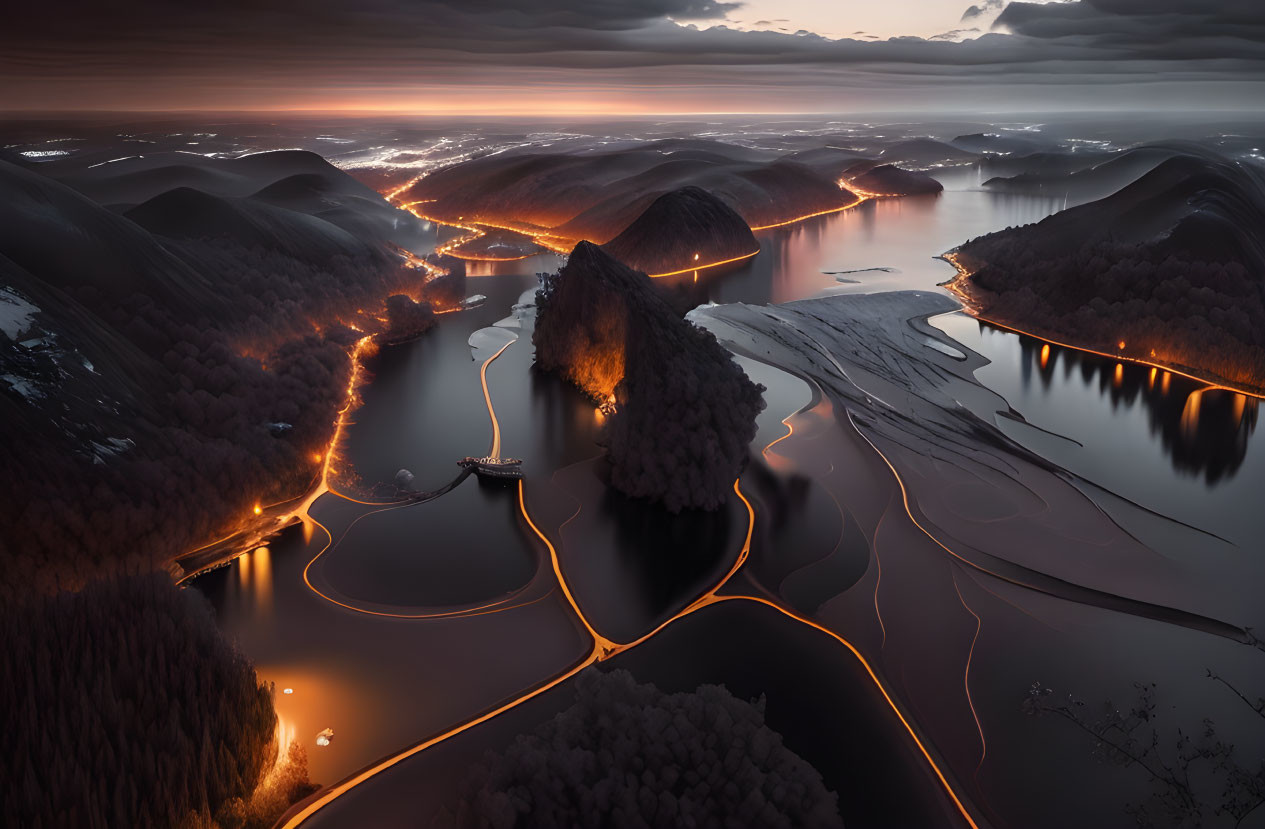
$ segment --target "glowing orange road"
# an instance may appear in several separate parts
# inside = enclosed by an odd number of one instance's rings
[[[921,524],[914,515],[911,508],[908,491],[901,476],[889,459],[856,425],[848,412],[849,421],[855,431],[885,463],[894,477],[900,490],[904,510],[911,521],[926,537],[956,560],[971,568],[1007,582],[1026,587],[1030,586],[996,573],[956,552],[947,546]]]
[[[1010,324],[999,322],[990,317],[981,314],[975,304],[975,300],[958,283],[969,282],[971,274],[957,260],[955,254],[946,254],[942,258],[958,269],[958,275],[943,286],[952,293],[962,302],[964,310],[972,317],[982,320],[995,327],[1073,351],[1085,353],[1115,361],[1139,365],[1187,378],[1206,386],[1208,390],[1221,390],[1265,400],[1265,391],[1237,385],[1223,378],[1214,378],[1185,371],[1160,362],[1155,362],[1121,353],[1111,353],[1058,341],[1047,336],[1027,331]]]
[[[556,551],[545,535],[537,528],[528,515],[523,498],[521,481],[519,490],[520,508],[529,525],[549,548],[555,567],[555,573],[571,606],[595,640],[600,651],[599,661],[603,661],[645,642],[673,623],[705,607],[724,601],[750,601],[766,605],[794,620],[826,634],[844,646],[856,657],[912,739],[960,813],[972,829],[980,829],[932,756],[868,662],[855,646],[838,634],[818,623],[795,613],[768,599],[748,596],[721,596],[717,594],[744,565],[749,555],[754,526],[755,513],[751,503],[742,492],[739,481],[735,480],[733,489],[748,511],[748,527],[742,548],[728,572],[708,591],[682,610],[643,636],[629,643],[612,643],[594,630],[585,617],[568,589],[558,562]],[[974,716],[975,710],[972,702],[971,709]]]
[[[326,450],[321,457],[321,466],[310,489],[306,494],[283,500],[265,508],[256,507],[256,517],[265,509],[297,501],[299,505],[288,513],[269,519],[274,525],[285,526],[295,519],[306,524],[311,521],[308,508],[322,495],[328,492],[350,501],[370,506],[384,506],[384,504],[361,501],[333,490],[329,484],[330,471],[350,413],[357,403],[356,391],[363,380],[364,371],[362,362],[366,351],[372,347],[372,337],[364,336],[356,342],[350,353],[351,370],[345,394],[346,403],[337,413],[334,432]],[[178,559],[229,540],[247,531],[240,530],[183,554]],[[176,583],[181,584],[204,572],[227,562],[219,562],[187,574]],[[254,539],[251,544],[243,544],[247,549],[261,539]]]
[[[648,274],[649,277],[656,278],[672,276],[684,274],[717,267],[746,260],[756,256],[760,251],[758,249],[749,253],[727,259],[715,261],[703,264],[698,264],[678,270],[662,273]]]
[[[344,431],[350,423],[350,414],[358,403],[357,390],[364,381],[363,359],[368,351],[374,347],[372,337],[364,336],[356,342],[350,353],[351,371],[345,394],[345,404],[337,413],[334,431],[326,450],[321,456],[321,465],[309,489],[305,494],[288,498],[266,506],[255,506],[255,515],[289,503],[299,502],[297,507],[287,513],[268,518],[268,525],[284,527],[296,519],[307,526],[320,525],[310,517],[310,509],[317,499],[327,493],[356,504],[373,507],[401,506],[413,503],[407,499],[387,502],[362,500],[339,491],[332,486],[331,479]],[[511,344],[513,339],[483,363],[480,376],[493,427],[493,456],[499,453],[499,426],[492,408],[486,382],[486,367]],[[181,554],[177,560],[226,542],[248,531],[239,530]],[[217,562],[180,577],[176,584],[181,584],[227,562]],[[248,548],[256,545],[267,533],[241,546]],[[335,604],[342,604],[318,591],[313,591]],[[419,618],[412,615],[403,618]]]
[[[427,175],[423,173],[409,180],[404,184],[399,186],[385,194],[384,197],[387,201],[393,201],[397,196],[413,187],[418,182]],[[407,205],[400,205],[403,207],[407,207]],[[412,202],[415,204],[421,202]],[[430,200],[421,200],[424,201],[432,201]]]
[[[214,546],[225,542],[246,531],[247,530],[239,530],[192,549],[188,550],[176,557],[177,559],[192,555]],[[283,505],[302,499],[307,490],[304,493],[269,504],[255,507],[257,515]],[[316,484],[320,474],[318,470],[317,475],[313,477],[308,485],[309,489]]]
[[[976,769],[977,775],[986,757],[986,742],[980,720],[971,695],[969,675],[975,648],[982,626],[982,620],[968,604],[962,594],[954,572],[953,581],[955,591],[962,605],[976,621],[976,628],[971,643],[964,671],[963,684],[967,700],[979,734],[981,745],[981,754]]]
[[[564,238],[545,233],[540,233],[520,227],[499,224],[483,220],[472,220],[470,224],[464,224],[461,220],[455,221],[439,219],[420,212],[414,206],[434,200],[423,200],[399,205],[421,220],[456,228],[466,231],[469,235],[456,238],[436,248],[434,253],[442,255],[451,253],[464,260],[473,261],[502,262],[519,261],[538,254],[531,253],[510,257],[494,257],[457,253],[459,248],[487,235],[489,228],[512,231],[530,239],[532,243],[546,250],[564,254],[569,252],[570,247],[549,240],[558,239],[567,242]]]
[[[294,829],[338,797],[371,778],[430,747],[462,733],[526,702],[566,681],[590,665],[640,644],[673,621],[715,600],[714,593],[736,573],[746,559],[754,522],[754,512],[735,480],[734,489],[747,507],[749,516],[748,530],[742,553],[726,575],[709,593],[647,635],[631,643],[617,644],[598,633],[589,621],[576,601],[563,575],[555,546],[533,521],[526,508],[523,485],[520,479],[518,490],[519,508],[530,529],[547,546],[555,576],[568,604],[592,639],[592,648],[586,656],[568,670],[538,686],[532,690],[493,709],[380,761],[325,791],[282,823],[279,829]]]
[[[756,511],[741,490],[739,479],[734,481],[733,490],[748,511],[748,525],[742,547],[728,571],[705,593],[645,635],[628,643],[617,643],[599,633],[586,616],[572,592],[563,572],[556,548],[531,517],[525,502],[524,485],[520,478],[518,489],[518,506],[526,524],[546,546],[555,578],[569,607],[592,640],[591,651],[569,669],[520,696],[368,767],[321,793],[281,824],[281,829],[294,829],[334,800],[374,776],[431,747],[492,719],[558,686],[595,662],[604,661],[647,641],[673,623],[705,607],[724,601],[752,601],[772,608],[792,619],[826,634],[847,648],[860,663],[912,739],[962,816],[972,829],[980,829],[941,769],[872,668],[859,651],[840,635],[767,599],[742,595],[722,596],[717,594],[741,569],[749,558]],[[370,611],[344,604],[321,594],[308,579],[308,568],[332,545],[332,534],[307,514],[307,509],[325,488],[323,474],[322,484],[302,506],[303,519],[320,527],[331,540],[304,570],[304,579],[310,589],[329,601],[358,612],[405,618],[434,618]],[[341,434],[346,414],[354,404],[357,373],[354,369],[349,389],[350,400],[341,413],[330,451],[326,453],[325,472]],[[481,381],[494,428],[494,445],[499,444],[499,431],[486,382],[486,366],[515,341],[510,341],[484,363],[481,369]],[[469,613],[477,608],[470,608],[453,614]],[[906,513],[910,511],[905,496]]]
[[[450,253],[468,261],[504,262],[519,261],[538,254],[531,253],[505,258],[455,253],[459,248],[486,235],[488,228],[512,231],[530,238],[533,243],[544,249],[563,255],[568,253],[577,241],[522,225],[505,224],[482,219],[471,219],[467,225],[463,218],[456,221],[439,219],[420,212],[415,207],[435,200],[426,199],[396,205],[423,220],[464,230],[471,235],[457,238],[436,249],[435,253]],[[880,197],[876,194],[865,194],[844,205],[799,216],[779,222],[749,228],[753,231],[759,231],[786,226],[817,217],[841,212],[857,206],[870,199]],[[662,273],[648,274],[653,278],[680,275],[746,260],[758,254],[757,250],[744,255]],[[402,191],[398,189],[386,195],[389,200]]]
[[[842,179],[835,183],[842,189],[846,189],[863,200],[894,198],[901,198],[902,196],[898,194],[883,193],[866,190],[855,185],[849,181]]]
[[[875,527],[871,544],[877,572],[873,595],[874,599],[873,603],[881,633],[880,650],[885,649],[886,637],[886,630],[879,604],[879,595],[882,576],[882,567],[878,541],[879,533],[888,514],[888,507],[886,506]],[[890,495],[888,504],[890,505]]]
[[[787,220],[760,226],[754,226],[750,228],[753,231],[758,231],[782,227],[824,215],[828,215],[844,211],[857,206],[867,200],[859,196],[856,200],[845,205],[804,215]]]
[[[543,598],[513,605],[507,604],[529,587],[530,583],[508,595],[487,604],[453,610],[421,613],[404,613],[374,610],[341,601],[323,592],[313,584],[309,574],[315,562],[334,546],[334,539],[328,528],[310,515],[309,508],[321,494],[328,492],[359,504],[383,507],[357,517],[343,534],[344,538],[350,527],[364,518],[382,511],[414,505],[415,500],[385,504],[374,504],[350,498],[329,488],[327,481],[330,459],[334,456],[350,411],[355,401],[355,391],[359,377],[359,353],[355,353],[356,366],[348,390],[349,400],[340,414],[334,437],[325,456],[326,461],[321,486],[317,487],[295,514],[302,520],[320,528],[329,539],[324,547],[308,562],[303,571],[303,580],[311,591],[328,602],[356,612],[374,616],[413,620],[440,619],[475,616],[493,612],[501,612],[535,603]],[[497,458],[500,451],[500,430],[487,383],[486,374],[488,367],[517,339],[509,341],[482,363],[480,370],[480,380],[493,431],[490,455]]]
[[[647,641],[674,622],[687,616],[719,600],[717,594],[737,573],[746,562],[749,555],[754,526],[755,513],[751,503],[742,492],[739,481],[735,480],[733,490],[743,503],[748,513],[748,526],[742,548],[727,573],[709,590],[679,612],[663,622],[648,633],[631,642],[615,644],[610,655],[614,655],[632,648]]]
[[[980,829],[964,804],[959,798],[941,769],[868,662],[856,647],[837,633],[818,623],[795,613],[768,599],[749,596],[719,596],[714,601],[749,601],[767,606],[798,622],[827,635],[843,646],[858,660],[882,695],[887,704],[903,726],[931,768],[959,812],[972,829]]]
[[[299,826],[331,802],[362,783],[405,760],[435,745],[485,722],[563,683],[596,661],[598,656],[595,651],[565,672],[541,685],[529,692],[441,734],[437,735],[393,756],[387,758],[365,769],[322,793],[300,810],[280,824],[280,829],[292,829]]]
[[[367,780],[430,747],[466,731],[520,705],[569,679],[589,665],[605,660],[645,642],[674,622],[710,605],[725,601],[751,601],[767,605],[794,620],[825,633],[843,645],[856,657],[913,740],[963,817],[972,829],[979,828],[930,753],[866,660],[852,644],[824,626],[796,614],[769,600],[746,596],[718,596],[719,592],[744,565],[749,554],[755,519],[754,509],[741,490],[739,481],[735,480],[733,489],[748,511],[748,526],[742,549],[728,571],[712,588],[681,611],[642,637],[627,643],[615,643],[599,633],[584,614],[567,584],[555,546],[533,521],[526,507],[523,484],[520,479],[518,491],[520,511],[531,530],[547,546],[555,576],[567,602],[593,641],[591,652],[570,669],[521,696],[396,754],[384,759],[325,791],[281,824],[281,829],[294,829],[331,802]]]
[[[302,578],[308,589],[325,601],[343,608],[366,615],[407,620],[433,620],[467,618],[503,612],[529,606],[544,600],[553,593],[553,588],[537,598],[512,604],[513,600],[519,597],[535,583],[534,579],[508,595],[483,604],[441,611],[411,613],[377,610],[341,601],[320,590],[312,581],[309,574],[316,561],[334,547],[334,538],[327,527],[310,516],[307,520],[327,534],[327,542],[317,554],[304,567]],[[340,538],[345,538],[351,527],[362,519],[380,512],[411,506],[411,502],[386,507],[360,515],[349,525]]]
[[[507,342],[494,354],[484,361],[480,370],[480,379],[484,397],[490,418],[493,431],[493,435],[489,457],[500,458],[500,427],[491,400],[486,378],[486,373],[489,365],[517,340],[515,339]]]
[[[547,547],[555,576],[567,602],[593,641],[593,652],[589,659],[603,659],[610,655],[619,646],[599,633],[588,620],[572,593],[562,572],[556,548],[544,533],[535,524],[526,508],[523,482],[520,478],[518,488],[518,503],[521,514],[532,531]]]
[[[794,428],[791,419],[799,412],[795,412],[785,418],[781,421],[787,429],[786,434],[782,435],[766,445],[762,451],[762,455],[767,455],[774,445],[791,437],[794,432]]]

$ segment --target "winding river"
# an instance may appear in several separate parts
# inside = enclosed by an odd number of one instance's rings
[[[1115,813],[1146,795],[1146,781],[1133,770],[1096,764],[1083,737],[1019,711],[1027,686],[1038,680],[1095,700],[1128,694],[1133,681],[1155,681],[1195,715],[1219,705],[1201,674],[1211,664],[1256,688],[1265,678],[1250,649],[1194,631],[1041,595],[956,567],[918,531],[901,482],[807,382],[773,365],[740,356],[739,363],[768,390],[750,465],[723,511],[676,517],[623,500],[601,484],[600,413],[572,387],[533,369],[530,336],[534,272],[558,266],[551,254],[513,263],[475,263],[468,290],[488,297],[480,307],[443,317],[435,331],[365,360],[369,376],[340,446],[340,470],[368,488],[410,469],[418,491],[438,488],[456,478],[458,458],[486,453],[498,433],[502,454],[523,458],[523,485],[465,478],[452,491],[426,503],[370,504],[325,494],[310,509],[317,526],[293,527],[269,544],[191,582],[214,602],[222,626],[278,690],[277,710],[286,728],[307,745],[312,779],[335,786],[292,815],[285,825],[413,826],[449,803],[471,762],[569,704],[567,677],[599,660],[673,692],[716,681],[747,698],[766,695],[768,722],[824,774],[848,826],[977,825],[1059,827]],[[1010,405],[993,420],[1014,441],[1072,473],[1105,515],[1195,577],[1211,572],[1246,591],[1260,582],[1265,448],[1255,432],[1257,405],[1200,388],[993,328],[955,311],[930,322],[963,347],[989,359],[975,378]],[[986,193],[970,168],[946,174],[941,196],[869,201],[851,210],[760,233],[761,253],[731,271],[664,278],[694,303],[779,303],[839,293],[937,289],[954,269],[933,257],[972,236],[1041,218],[1065,205],[1048,199]],[[313,737],[325,727],[335,731],[330,746],[317,747]]]

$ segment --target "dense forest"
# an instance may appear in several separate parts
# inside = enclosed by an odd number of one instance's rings
[[[29,827],[173,827],[179,825],[266,826],[295,799],[309,792],[301,753],[277,760],[276,722],[270,690],[258,684],[252,666],[219,635],[208,604],[198,593],[176,589],[165,575],[100,579],[79,592],[34,598],[20,609],[11,605],[3,614],[6,643],[0,663],[0,713],[6,745],[0,757],[0,796],[10,825]],[[252,797],[260,781],[275,776],[260,799]]]
[[[365,335],[414,336],[433,324],[432,298],[450,306],[464,289],[464,272],[426,283],[426,270],[407,266],[385,235],[412,221],[312,154],[279,153],[197,163],[217,167],[207,181],[229,182],[235,190],[218,196],[184,187],[154,195],[143,189],[167,175],[90,167],[79,187],[96,193],[102,204],[49,177],[0,161],[0,417],[7,427],[0,441],[0,551],[7,569],[0,596],[6,643],[0,690],[8,749],[0,765],[6,816],[16,825],[261,829],[310,790],[302,748],[277,745],[271,690],[260,687],[251,665],[218,634],[209,608],[196,593],[178,590],[162,567],[172,557],[250,520],[253,504],[300,495],[313,481],[350,381],[352,346]],[[146,198],[140,206],[105,208],[108,194]],[[340,189],[348,195],[337,208],[330,201]]]
[[[11,333],[0,330],[0,373],[15,382],[0,385],[0,410],[9,429],[0,444],[0,462],[9,473],[0,484],[0,536],[12,577],[4,583],[46,590],[74,587],[99,574],[149,571],[175,554],[209,540],[249,514],[254,503],[299,495],[315,474],[349,378],[349,348],[359,337],[383,331],[385,320],[405,326],[410,337],[424,329],[431,310],[420,269],[408,268],[380,239],[373,245],[319,219],[276,206],[178,193],[164,203],[197,212],[185,217],[148,212],[151,226],[187,227],[207,218],[207,237],[164,238],[48,179],[4,164],[0,169],[0,189],[11,196],[2,212],[11,221],[0,234],[0,287],[36,310]],[[462,278],[436,281],[444,300],[464,287]],[[404,292],[423,300],[396,303],[394,315],[383,305],[387,297]]]
[[[710,333],[683,319],[657,291],[651,279],[621,264],[593,244],[581,241],[572,252],[565,268],[546,280],[537,295],[537,320],[533,336],[538,367],[561,373],[609,410],[603,436],[614,488],[627,495],[662,503],[673,512],[689,508],[715,509],[724,503],[747,458],[748,443],[755,437],[755,417],[763,407],[762,387],[751,382]]]
[[[707,685],[689,693],[666,694],[650,684],[638,684],[627,671],[602,672],[591,668],[576,679],[576,703],[528,735],[523,735],[475,770],[455,821],[449,815],[441,823],[490,829],[576,826],[709,827],[839,827],[837,795],[827,790],[819,772],[783,744],[782,737],[765,724],[762,702],[749,703],[735,698],[722,686]]]
[[[610,255],[634,269],[650,273],[669,273],[693,266],[706,265],[756,253],[760,246],[745,221],[723,201],[700,187],[689,186],[661,195],[631,224],[601,248]]]
[[[1096,350],[1184,368],[1259,389],[1265,377],[1265,177],[1260,169],[1209,154],[1172,156],[1113,196],[1059,213],[1031,226],[1008,229],[969,241],[958,252],[960,264],[972,275],[962,288],[983,317]]]

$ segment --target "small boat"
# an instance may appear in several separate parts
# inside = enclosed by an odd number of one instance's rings
[[[456,463],[462,467],[471,470],[482,477],[509,478],[517,479],[522,477],[521,459],[485,457],[480,458],[466,457]]]
[[[332,728],[327,728],[318,733],[316,739],[317,746],[329,746],[334,734]]]

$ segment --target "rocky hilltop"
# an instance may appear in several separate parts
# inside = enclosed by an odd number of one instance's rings
[[[687,186],[660,196],[626,229],[602,247],[604,251],[630,267],[651,274],[660,274],[743,257],[759,252],[759,245],[749,227],[737,213],[721,200],[699,187]]]
[[[661,502],[671,511],[694,508],[713,509],[723,505],[747,458],[748,445],[756,433],[755,417],[764,406],[761,387],[751,382],[712,335],[680,317],[656,291],[649,277],[617,261],[597,246],[583,241],[574,248],[565,267],[546,281],[537,296],[538,315],[533,337],[539,367],[561,374],[607,408],[605,440],[613,487],[629,496]]]

